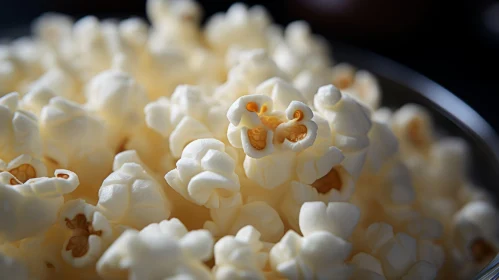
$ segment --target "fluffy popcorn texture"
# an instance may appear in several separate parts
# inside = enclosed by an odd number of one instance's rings
[[[15,91],[4,96],[0,97],[0,158],[4,161],[10,161],[22,154],[30,155],[36,158],[40,158],[42,153],[42,140],[40,136],[40,129],[36,117],[31,113],[19,109],[19,95]]]
[[[117,147],[131,136],[144,121],[144,108],[148,102],[148,98],[144,90],[131,76],[124,72],[117,70],[109,70],[101,73],[93,78],[89,83],[86,92],[87,103],[86,108],[95,113],[106,123],[106,127],[110,130],[111,142]]]
[[[59,220],[67,233],[67,237],[62,249],[61,254],[65,262],[77,268],[88,266],[95,263],[112,239],[112,229],[107,219],[92,205],[88,204],[83,200],[72,200],[65,203],[61,210]]]
[[[79,184],[78,176],[74,173],[66,170],[56,170],[55,177],[48,178],[46,177],[32,178],[23,183],[19,182],[10,172],[0,172],[0,191],[2,194],[0,197],[2,206],[0,228],[0,241],[15,241],[41,233],[55,223],[60,209],[64,202],[63,196],[72,192],[76,189]]]
[[[164,220],[158,224],[151,224],[139,232],[134,230],[127,230],[110,246],[97,263],[97,270],[100,276],[106,279],[126,278],[133,279],[212,279],[210,271],[202,262],[208,260],[212,257],[213,239],[207,231],[203,230],[188,231],[178,219]]]
[[[236,4],[204,21],[201,5],[193,0],[147,0],[146,9],[147,19],[102,20],[90,15],[76,21],[65,15],[50,13],[42,15],[31,26],[32,35],[0,43],[0,274],[13,279],[348,279],[358,280],[427,279],[472,279],[499,251],[497,212],[490,194],[475,184],[467,172],[472,152],[464,140],[441,132],[434,124],[430,112],[420,105],[406,104],[399,108],[382,107],[382,91],[376,77],[347,63],[333,64],[330,45],[304,21],[296,21],[282,27],[274,23],[264,7]]]
[[[329,123],[331,129],[334,145],[340,149],[345,156],[344,165],[347,170],[352,176],[357,177],[360,175],[367,153],[369,142],[368,134],[372,126],[372,122],[370,118],[369,110],[349,95],[341,92],[331,84],[320,88],[314,98],[314,103],[315,107]]]
[[[256,229],[251,226],[246,226],[237,232],[235,236],[226,235],[215,244],[214,248],[215,266],[213,269],[215,278],[218,279],[266,279],[263,270],[266,264],[268,257],[268,253],[263,252],[264,245],[260,240],[260,234]]]
[[[154,179],[140,164],[134,163],[125,163],[104,180],[99,190],[99,200],[97,206],[100,212],[111,221],[119,224],[128,226],[139,229],[151,223],[158,222],[168,218],[170,215],[171,204],[164,192],[161,184]]]
[[[169,185],[184,197],[199,205],[203,205],[209,208],[229,207],[235,204],[240,198],[240,185],[238,175],[234,173],[235,167],[235,162],[225,151],[225,147],[223,143],[215,139],[198,139],[187,145],[183,151],[181,159],[176,164],[177,168],[167,173],[165,178]]]
[[[272,208],[269,204],[263,201],[257,201],[244,204],[245,205],[240,204],[236,206],[228,208],[211,209],[210,214],[212,221],[205,222],[204,227],[210,231],[215,237],[221,237],[230,234],[235,234],[246,225],[250,225],[260,233],[262,241],[269,242],[277,242],[284,232],[284,225],[279,215],[276,210]]]
[[[308,202],[303,205],[300,212],[299,224],[303,237],[291,230],[287,232],[284,236],[270,251],[270,260],[272,268],[279,272],[283,276],[289,279],[327,279],[333,274],[338,279],[348,279],[353,271],[353,267],[345,263],[351,252],[352,248],[352,244],[345,240],[350,236],[358,221],[360,216],[359,209],[353,205],[348,203],[333,203],[325,204],[321,202]]]
[[[78,194],[82,194],[91,197],[95,196],[99,185],[109,172],[112,161],[113,153],[109,146],[107,130],[104,125],[96,118],[92,116],[80,105],[64,99],[60,97],[56,97],[51,99],[49,104],[42,109],[40,120],[41,134],[43,141],[44,151],[44,155],[57,163],[60,167],[69,168],[77,172],[81,177],[82,188],[78,189]]]

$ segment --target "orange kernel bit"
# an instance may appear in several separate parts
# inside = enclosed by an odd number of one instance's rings
[[[67,251],[71,251],[73,257],[77,258],[85,255],[89,251],[89,246],[88,239],[90,235],[94,235],[101,236],[103,231],[94,231],[93,227],[84,214],[78,214],[71,220],[67,218],[65,219],[66,225],[68,229],[72,230],[72,234],[67,245],[65,249]]]
[[[19,166],[8,171],[15,177],[19,182],[24,183],[30,179],[35,178],[36,178],[36,171],[32,165],[28,164],[23,164]],[[12,183],[12,178],[11,181]]]
[[[65,174],[58,174],[57,177],[59,178],[68,179],[69,177],[69,175]]]
[[[259,112],[258,104],[254,102],[248,102],[246,105],[246,109],[251,112]]]
[[[293,118],[297,120],[298,121],[304,120],[303,119],[304,117],[304,113],[300,110],[296,110],[293,115]]]
[[[334,189],[341,191],[342,187],[342,182],[341,177],[338,171],[338,170],[333,167],[329,172],[329,173],[324,176],[323,177],[316,180],[312,185],[312,187],[316,189],[319,193],[324,194],[325,194]]]
[[[266,144],[267,134],[267,130],[263,127],[257,127],[259,128],[249,129],[247,133],[250,143],[256,150],[261,150],[265,149],[267,142]]]

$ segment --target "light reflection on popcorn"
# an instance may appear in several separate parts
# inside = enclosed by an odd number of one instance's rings
[[[463,139],[441,134],[427,108],[411,103],[398,108],[381,107],[382,91],[375,75],[347,63],[334,64],[327,41],[314,33],[305,21],[296,21],[282,27],[274,23],[264,7],[234,4],[227,11],[208,18],[204,27],[202,6],[193,0],[147,0],[146,8],[147,19],[102,20],[90,15],[76,21],[62,14],[44,14],[32,24],[32,36],[0,44],[0,274],[2,279],[324,279],[383,280],[408,279],[472,279],[499,251],[497,211],[489,193],[475,184],[468,174],[471,150]]]

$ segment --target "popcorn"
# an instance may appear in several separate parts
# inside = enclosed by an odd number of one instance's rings
[[[227,113],[227,117],[230,122],[227,136],[231,145],[237,148],[243,148],[244,152],[250,157],[255,158],[261,158],[272,154],[274,150],[274,143],[280,148],[297,152],[301,151],[311,146],[314,142],[317,135],[317,124],[312,120],[313,116],[312,110],[304,104],[298,101],[292,101],[289,105],[284,114],[278,111],[274,112],[272,100],[268,97],[263,95],[252,95],[239,98],[229,109]]]
[[[99,120],[91,116],[84,108],[77,104],[59,97],[56,97],[51,99],[49,104],[42,109],[40,120],[40,128],[43,141],[45,156],[56,162],[60,167],[70,168],[79,174],[86,180],[81,180],[84,187],[78,190],[80,194],[84,192],[88,195],[93,196],[94,194],[90,191],[95,190],[96,195],[97,188],[110,170],[113,154],[108,143],[108,135],[105,127]]]
[[[216,89],[214,96],[218,99],[233,102],[245,95],[254,93],[256,89],[260,84],[269,79],[275,77],[281,78],[287,80],[286,74],[281,71],[275,63],[268,55],[264,49],[252,49],[254,50],[241,51],[237,52],[235,62],[228,73],[227,82]]]
[[[28,280],[29,279],[29,273],[24,263],[23,262],[9,256],[3,255],[0,251],[0,271],[2,275],[8,279]]]
[[[35,116],[28,112],[18,109],[19,99],[19,95],[13,92],[1,97],[0,98],[0,159],[6,161],[10,161],[22,154],[25,154],[36,158],[40,158],[42,153],[42,148],[40,136],[40,130]]]
[[[105,123],[108,130],[111,130],[111,137],[116,146],[124,141],[144,123],[144,108],[148,102],[148,98],[143,88],[127,73],[117,70],[109,70],[101,73],[96,76],[88,83],[86,93],[87,100],[86,107],[89,111],[97,114]]]
[[[139,232],[132,230],[126,230],[109,248],[102,256],[97,264],[98,274],[105,279],[113,279],[121,277],[132,279],[212,279],[211,273],[201,262],[209,260],[212,256],[213,240],[210,234],[204,230],[199,230],[188,232],[184,225],[177,219],[164,220],[158,224],[151,224]],[[158,263],[158,259],[165,260]]]
[[[288,231],[281,240],[270,250],[270,261],[272,268],[288,279],[326,279],[332,275],[339,279],[349,279],[353,268],[345,263],[352,249],[352,245],[346,241],[355,227],[360,215],[359,209],[349,203],[330,203],[326,206],[323,202],[308,202],[303,205],[300,214],[300,228],[304,236],[302,237],[292,230]]]
[[[268,242],[277,242],[282,236],[284,232],[284,225],[278,213],[269,205],[263,201],[257,201],[244,204],[240,203],[235,206],[227,208],[211,209],[210,214],[212,221],[205,221],[204,228],[209,230],[215,237],[221,237],[226,235],[235,234],[247,225],[252,226],[261,236],[261,240]]]
[[[11,242],[35,235],[47,229],[56,221],[58,212],[64,201],[62,196],[73,192],[80,183],[76,174],[67,170],[56,170],[53,178],[42,177],[36,178],[32,178],[23,183],[18,180],[15,176],[8,172],[0,172],[0,180],[1,204],[4,205],[1,212],[0,231],[0,241],[6,240]]]
[[[270,190],[278,188],[281,185],[287,182],[292,178],[296,160],[296,154],[291,151],[282,151],[271,154],[272,155],[261,158],[254,158],[247,155],[246,156],[243,164],[246,177],[257,184],[262,188]]]
[[[275,110],[281,111],[285,111],[288,107],[293,101],[298,101],[303,103],[307,103],[305,99],[299,91],[291,84],[280,78],[272,78],[265,81],[259,85],[256,89],[255,93],[261,95],[265,95],[271,97],[273,102],[273,106]]]
[[[71,47],[71,36],[73,21],[71,18],[65,15],[56,13],[45,13],[36,19],[32,25],[32,30],[36,37],[45,44],[47,44],[50,48],[55,50],[61,53],[67,54],[67,53]]]
[[[424,155],[428,153],[430,146],[433,141],[433,127],[432,120],[426,109],[418,105],[412,104],[408,104],[403,106],[393,114],[392,123],[392,127],[393,131],[400,141],[401,147],[401,151],[405,154],[409,154],[419,152]]]
[[[486,202],[477,201],[469,203],[456,213],[453,219],[453,242],[459,258],[464,262],[468,262],[474,264],[479,264],[478,270],[491,260],[497,253],[499,244],[498,240],[497,215],[497,210],[490,204]]]
[[[24,183],[30,179],[40,177],[45,177],[47,174],[47,169],[43,163],[39,160],[35,159],[28,155],[20,155],[20,156],[11,161],[7,164],[0,159],[0,171],[6,171],[16,177],[9,183],[13,185],[20,183]]]
[[[139,229],[151,223],[162,221],[170,216],[171,203],[166,196],[161,186],[140,164],[134,163],[124,163],[104,180],[99,190],[99,200],[97,206],[99,210],[109,221]]]
[[[237,232],[236,236],[225,236],[216,243],[214,248],[215,266],[213,269],[215,278],[220,280],[227,279],[266,279],[262,271],[267,261],[268,254],[262,251],[264,245],[260,240],[260,232],[251,226],[246,226]]]
[[[372,123],[367,109],[347,94],[343,94],[331,84],[320,88],[314,98],[314,103],[315,107],[329,123],[331,129],[334,145],[340,149],[345,156],[344,165],[347,170],[353,177],[358,177],[364,163],[369,143],[368,134],[372,126]]]
[[[169,172],[164,176],[169,185],[185,198],[199,205],[203,205],[208,208],[229,207],[240,199],[240,187],[238,175],[234,173],[235,167],[234,160],[225,152],[225,148],[223,143],[215,139],[198,139],[187,145],[183,151],[181,159],[176,164],[177,168]]]
[[[328,46],[323,38],[312,34],[309,25],[304,21],[296,21],[289,24],[285,29],[283,41],[278,43],[273,52],[273,57],[279,67],[292,77],[296,77],[301,72],[306,71],[315,67],[326,68],[329,64],[330,59]],[[321,86],[328,82],[325,83],[318,86]]]
[[[266,30],[271,21],[265,10],[260,6],[254,6],[250,8],[241,3],[236,3],[229,8],[225,14],[222,13],[216,14],[209,19],[206,25],[204,34],[207,42],[214,50],[220,53],[226,52],[229,48],[234,46],[249,49],[266,48]]]
[[[398,141],[396,137],[393,133],[388,125],[383,123],[376,120],[373,120],[371,129],[368,134],[369,140],[369,146],[367,154],[367,163],[373,171],[377,171],[391,158],[398,152]]]
[[[112,238],[112,229],[107,219],[92,205],[88,204],[83,200],[73,200],[67,202],[61,210],[59,219],[62,226],[66,229],[67,237],[61,252],[64,261],[76,268],[88,266],[95,262],[100,256]]]
[[[20,63],[11,50],[8,46],[0,45],[0,98],[8,93],[16,90],[18,85],[21,81],[23,75]]]
[[[42,110],[44,106],[48,105],[51,99],[57,95],[50,89],[45,87],[38,87],[34,86],[30,91],[25,94],[21,100],[19,105],[23,110],[28,111],[34,114],[39,118]]]
[[[340,63],[332,68],[332,84],[342,91],[349,94],[375,111],[379,106],[381,95],[380,89],[376,79],[372,74],[364,70],[357,71],[351,65],[344,63]]]

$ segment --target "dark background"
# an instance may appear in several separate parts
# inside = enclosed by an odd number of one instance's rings
[[[283,1],[270,1],[241,1],[250,5],[259,4],[266,6],[276,22],[283,24],[299,19],[307,20],[315,31],[329,39],[343,41],[378,53],[408,66],[439,83],[457,95],[479,112],[495,129],[499,132],[499,115],[496,100],[499,93],[498,71],[499,61],[499,0],[458,0],[450,2],[431,0],[305,0]],[[102,17],[132,15],[145,16],[145,0],[26,0],[12,1],[0,0],[0,37],[6,36],[14,27],[25,26],[42,12],[51,11],[66,13],[77,18],[87,14],[94,14]],[[210,15],[218,11],[224,11],[235,1],[200,1],[205,11],[205,15]]]

